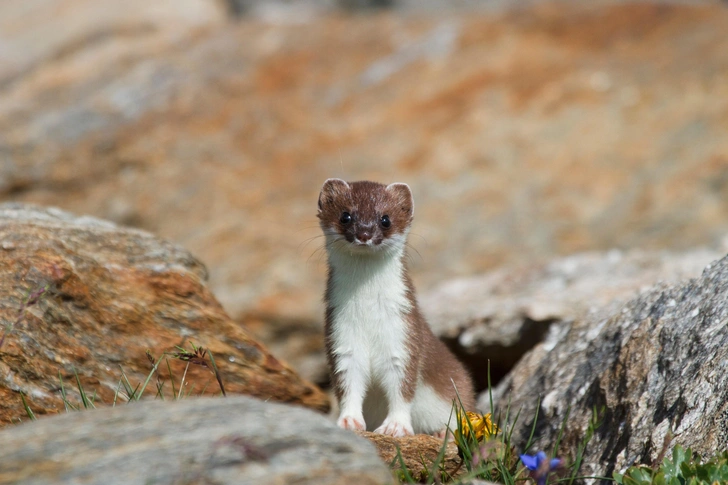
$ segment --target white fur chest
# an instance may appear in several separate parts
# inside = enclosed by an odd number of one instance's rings
[[[333,345],[333,353],[339,357],[336,372],[345,371],[349,365],[363,366],[369,382],[381,380],[389,370],[403,370],[408,358],[406,344],[407,324],[404,318],[411,309],[403,276],[402,251],[378,255],[352,255],[333,252],[328,259],[333,271],[329,305],[333,308],[331,337]]]

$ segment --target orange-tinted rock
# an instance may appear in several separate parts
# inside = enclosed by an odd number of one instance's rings
[[[0,317],[5,325],[17,323],[6,336],[0,351],[0,425],[26,417],[19,392],[26,394],[31,409],[38,415],[63,411],[64,406],[60,394],[61,377],[72,402],[79,404],[74,372],[78,373],[82,386],[88,395],[96,394],[98,402],[112,404],[123,370],[133,386],[144,380],[153,367],[146,354],[147,349],[156,359],[180,346],[190,349],[192,344],[203,347],[213,354],[228,394],[243,393],[265,399],[298,404],[322,411],[328,410],[328,399],[317,387],[302,379],[286,364],[278,360],[228,316],[207,287],[205,267],[187,251],[142,231],[117,227],[111,223],[88,217],[76,217],[62,211],[17,205],[2,205],[0,212]],[[191,365],[186,374],[185,394],[220,394],[220,388],[209,368]],[[177,390],[185,370],[185,363],[169,358]],[[169,371],[163,360],[159,374],[167,398],[172,397]],[[155,375],[146,391],[145,396],[155,396],[158,379]]]
[[[416,480],[427,481],[427,477],[435,471],[439,478],[444,470],[448,475],[455,477],[466,471],[462,460],[458,454],[458,448],[451,439],[446,446],[444,455],[438,467],[434,465],[443,447],[443,440],[429,435],[417,435],[397,438],[370,432],[364,431],[355,433],[370,440],[376,447],[380,457],[386,464],[392,464],[392,468],[396,470],[401,468],[400,456],[411,476]]]

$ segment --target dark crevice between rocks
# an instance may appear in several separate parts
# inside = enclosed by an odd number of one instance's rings
[[[478,345],[466,348],[459,344],[459,338],[443,338],[442,340],[457,357],[469,370],[474,382],[476,393],[482,392],[488,389],[488,364],[490,360],[490,376],[491,386],[495,386],[509,373],[525,354],[539,343],[543,341],[551,326],[560,320],[555,319],[541,320],[535,320],[526,317],[519,332],[519,337],[513,345]]]

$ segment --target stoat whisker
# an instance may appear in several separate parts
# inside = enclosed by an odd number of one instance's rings
[[[344,238],[340,236],[336,236],[333,240],[327,240],[324,244],[318,247],[307,259],[307,264],[312,257],[318,254],[317,262],[320,262],[323,255],[327,253],[323,250],[329,250],[335,244],[339,241]],[[320,235],[319,237],[325,237],[325,235]]]
[[[309,224],[305,225],[302,225],[298,227],[298,228],[294,230],[294,234],[296,234],[305,231],[315,229],[319,229],[319,225],[317,224]]]
[[[406,247],[414,251],[419,257],[421,261],[423,259],[422,256],[416,248],[408,242],[406,243]],[[410,259],[414,264],[414,260],[410,253],[408,251],[408,254],[410,258]]]
[[[414,232],[412,232],[408,233],[412,236],[415,236],[421,239],[427,246],[428,244],[428,242],[425,237],[419,234]]]
[[[302,251],[313,241],[320,238],[325,237],[326,236],[322,234],[310,237],[299,243],[297,247],[297,251],[301,252]]]
[[[309,256],[306,261],[307,265],[310,262],[311,258],[317,255],[318,255],[316,262],[320,264],[322,256],[325,254],[326,245],[323,245],[319,247],[310,255]]]

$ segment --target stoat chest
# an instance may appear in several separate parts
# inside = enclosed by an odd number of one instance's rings
[[[383,364],[402,364],[406,358],[406,339],[407,327],[406,318],[412,308],[403,274],[404,270],[401,254],[390,254],[379,257],[363,256],[332,253],[330,257],[331,276],[328,302],[333,317],[332,333],[333,351],[336,355],[343,356],[363,353],[373,360],[374,366],[378,360]]]

